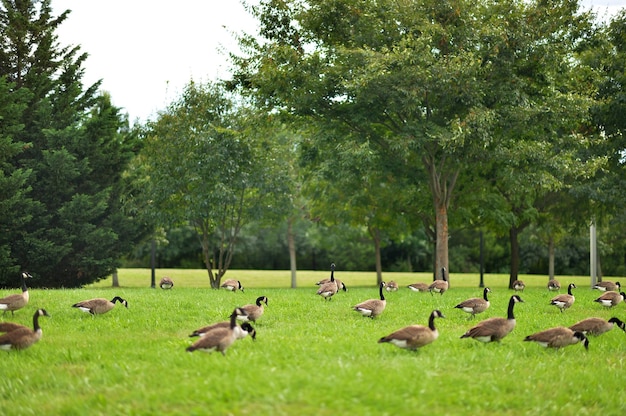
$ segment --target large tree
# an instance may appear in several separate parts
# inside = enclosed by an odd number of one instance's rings
[[[27,214],[30,219],[11,230],[11,256],[14,264],[7,266],[28,269],[35,278],[29,283],[34,286],[59,287],[76,287],[107,277],[115,270],[122,254],[129,249],[129,242],[140,233],[130,232],[132,219],[120,212],[120,187],[123,171],[136,149],[136,136],[129,130],[127,119],[105,94],[98,94],[99,82],[85,89],[82,82],[83,66],[87,54],[81,52],[79,46],[59,46],[55,30],[69,17],[69,11],[53,17],[49,0],[35,1],[3,1],[0,10],[0,75],[6,78],[12,87],[8,94],[28,97],[19,118],[21,128],[12,134],[12,141],[24,144],[23,151],[13,156],[10,163],[17,169],[26,169],[31,173],[23,188],[30,200],[15,216]]]
[[[222,277],[228,270],[241,229],[249,221],[281,217],[285,204],[282,198],[288,196],[287,183],[274,158],[271,136],[259,136],[254,129],[255,123],[264,123],[250,109],[234,99],[218,83],[198,84],[190,81],[179,99],[170,104],[151,125],[142,155],[147,188],[146,195],[150,200],[151,210],[162,225],[190,224],[196,229],[211,286],[218,289]]]
[[[259,20],[261,41],[249,36],[241,41],[248,54],[234,59],[238,69],[233,79],[270,107],[315,119],[329,133],[321,137],[338,143],[348,137],[367,143],[395,164],[404,164],[412,178],[424,178],[432,204],[436,243],[435,270],[448,266],[448,218],[459,176],[506,155],[523,170],[523,175],[508,184],[522,183],[532,189],[541,175],[548,176],[555,160],[528,158],[534,145],[551,144],[544,152],[575,147],[572,141],[584,103],[572,86],[577,81],[574,49],[588,28],[589,16],[576,17],[577,1],[539,1],[535,2],[463,1],[443,2],[432,0],[413,1],[317,0],[286,2],[279,0],[262,0],[254,10]],[[534,199],[512,193],[509,207],[516,210],[522,197],[524,211]]]

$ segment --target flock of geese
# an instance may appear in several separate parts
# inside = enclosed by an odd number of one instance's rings
[[[594,317],[585,319],[569,327],[560,326],[548,329],[526,336],[523,341],[534,342],[544,347],[561,348],[581,342],[587,350],[589,343],[587,335],[597,336],[609,331],[616,325],[626,333],[626,324],[616,317],[606,320]],[[438,338],[439,333],[435,325],[435,318],[445,318],[442,312],[436,309],[431,312],[427,325],[410,325],[399,329],[390,334],[379,339],[378,343],[389,343],[404,349],[416,350],[433,342]],[[500,341],[514,330],[516,323],[514,308],[516,303],[524,302],[519,295],[515,294],[509,300],[506,318],[494,317],[483,320],[466,331],[460,338],[470,338],[484,343]],[[366,317],[374,318],[382,313],[387,305],[383,290],[391,292],[398,291],[398,284],[390,280],[389,284],[382,281],[379,286],[379,299],[370,299],[353,306],[353,310]],[[599,283],[592,288],[606,292],[594,300],[603,306],[612,308],[626,299],[626,294],[621,291],[620,283],[606,282]],[[454,306],[470,315],[469,320],[491,307],[488,294],[492,291],[486,286],[482,297],[470,298]],[[449,287],[445,268],[442,268],[441,277],[430,284],[424,283],[415,283],[407,286],[412,291],[444,294]],[[345,285],[334,278],[335,265],[331,264],[331,277],[316,283],[320,287],[316,293],[328,301],[341,288],[346,291]],[[567,294],[560,294],[553,297],[549,302],[562,312],[571,307],[576,301],[572,291],[577,286],[573,283],[568,285]],[[517,279],[512,285],[515,292],[523,292],[525,285],[523,281]],[[558,291],[562,287],[558,281],[550,279],[547,290]]]
[[[19,350],[28,348],[40,340],[43,334],[42,329],[39,323],[39,318],[43,316],[50,316],[48,312],[44,309],[37,309],[33,316],[33,328],[10,322],[0,322],[0,350]],[[28,304],[30,299],[26,279],[33,277],[28,273],[24,271],[21,275],[22,283],[22,293],[9,295],[0,299],[0,310],[3,311],[3,317],[9,310],[13,316],[14,312],[23,308]],[[74,304],[71,306],[92,315],[103,314],[114,308],[116,301],[128,308],[128,302],[117,295],[111,301],[104,298],[96,298],[83,301]]]
[[[189,352],[198,351],[209,352],[218,351],[225,355],[227,350],[235,341],[248,337],[256,340],[256,331],[252,325],[262,316],[269,299],[265,296],[259,296],[255,303],[234,308],[228,320],[215,323],[195,330],[188,336],[199,338],[185,349]],[[626,324],[616,317],[606,320],[594,317],[585,319],[569,327],[560,326],[548,329],[526,336],[523,341],[534,342],[544,347],[561,348],[581,342],[587,350],[589,343],[587,335],[600,335],[617,326],[626,332]],[[492,317],[479,322],[466,331],[460,338],[471,338],[480,342],[498,342],[512,332],[516,325],[514,307],[516,303],[524,302],[516,292],[524,292],[525,284],[519,280],[514,282],[513,287],[516,293],[510,297],[506,317]],[[389,343],[403,349],[416,350],[433,342],[440,336],[435,324],[435,318],[446,318],[440,310],[436,309],[429,314],[428,325],[410,325],[399,329],[379,339],[378,343]],[[39,323],[40,316],[50,316],[45,309],[38,309],[33,316],[33,328],[9,322],[0,322],[0,350],[27,349],[42,338],[42,330]],[[353,310],[365,317],[375,318],[383,313],[386,307],[385,291],[394,292],[398,290],[398,283],[391,281],[379,283],[379,298],[368,299],[353,306]],[[96,298],[75,303],[71,306],[92,315],[108,313],[118,302],[128,309],[128,302],[117,295],[114,299]],[[619,282],[600,282],[592,288],[605,292],[594,301],[605,307],[612,308],[626,299],[626,294],[622,292]],[[28,305],[29,297],[26,279],[33,277],[23,271],[22,276],[22,293],[10,295],[0,299],[0,308],[4,316],[8,311],[12,313]],[[470,298],[453,307],[469,314],[469,320],[491,307],[488,294],[492,291],[486,286],[482,297]],[[319,286],[316,294],[329,302],[339,290],[347,291],[346,285],[334,276],[335,264],[331,264],[330,278],[315,283]],[[445,268],[442,268],[442,278],[429,283],[415,283],[407,286],[412,291],[443,295],[449,287]],[[572,291],[577,286],[573,283],[569,283],[566,294],[557,294],[549,302],[562,312],[571,307],[576,302]],[[245,290],[239,280],[229,279],[220,286],[224,289],[235,292]],[[158,285],[163,289],[173,289],[174,283],[170,277],[163,277]],[[549,280],[548,291],[558,291],[562,287],[557,280]]]

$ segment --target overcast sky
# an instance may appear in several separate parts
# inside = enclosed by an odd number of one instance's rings
[[[239,0],[179,0],[175,2],[164,2],[152,0],[51,0],[55,16],[67,9],[72,10],[68,18],[60,27],[58,32],[60,45],[80,45],[82,51],[89,54],[85,67],[84,84],[89,85],[102,78],[102,89],[110,93],[114,105],[121,107],[129,114],[131,122],[138,120],[142,122],[155,117],[157,111],[165,109],[168,104],[179,96],[184,86],[191,80],[203,82],[227,77],[229,68],[227,56],[223,51],[236,51],[238,46],[231,33],[254,32],[257,24],[244,9]],[[594,7],[600,16],[626,7],[626,0],[582,0],[583,8]]]

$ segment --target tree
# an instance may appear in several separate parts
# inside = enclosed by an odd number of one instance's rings
[[[129,130],[127,119],[113,106],[107,94],[97,94],[99,82],[85,89],[82,83],[82,65],[87,56],[79,47],[60,47],[54,32],[69,15],[69,10],[56,17],[51,14],[50,1],[3,1],[0,11],[0,72],[14,86],[9,93],[15,97],[27,96],[26,106],[20,115],[19,122],[23,127],[12,135],[16,143],[25,143],[21,152],[12,156],[11,163],[14,169],[22,168],[31,172],[24,186],[30,201],[18,215],[25,215],[29,218],[11,231],[11,255],[14,259],[14,265],[29,270],[33,276],[30,286],[61,287],[77,287],[109,276],[115,269],[121,256],[138,233],[128,232],[132,219],[120,212],[120,190],[122,174],[138,145],[135,135]]]
[[[566,184],[568,180],[592,169],[575,162],[578,151],[587,144],[585,112],[589,105],[587,72],[577,59],[578,48],[593,37],[591,14],[578,14],[578,3],[574,1],[500,2],[496,1],[478,2],[318,0],[289,2],[266,0],[253,9],[260,23],[261,41],[245,36],[241,43],[248,55],[235,58],[237,71],[233,80],[269,107],[311,118],[336,142],[355,138],[371,146],[392,163],[406,165],[409,178],[424,178],[432,203],[435,233],[435,270],[448,266],[448,219],[460,175],[478,168],[477,163],[517,166],[491,181],[507,191],[503,196],[510,211],[511,279],[518,274],[517,235],[534,216],[534,201]],[[567,157],[568,169],[556,169],[559,158]]]
[[[249,55],[236,60],[238,70],[234,79],[265,103],[290,113],[314,117],[330,134],[341,132],[345,134],[332,136],[339,141],[348,132],[355,138],[371,145],[392,164],[403,164],[409,167],[413,177],[424,177],[429,189],[436,229],[436,269],[448,266],[448,211],[458,176],[480,135],[480,125],[491,122],[482,107],[480,77],[482,69],[476,51],[475,27],[467,23],[464,16],[473,14],[472,3],[457,2],[453,4],[428,1],[418,3],[357,1],[311,1],[287,2],[269,0],[260,2],[256,12],[265,42],[257,43],[251,38],[245,38],[242,43]]]
[[[387,236],[400,240],[410,232],[405,216],[412,194],[410,186],[401,182],[392,172],[397,168],[382,165],[386,162],[369,144],[350,139],[348,134],[341,143],[323,145],[321,140],[308,140],[301,143],[303,164],[306,168],[303,174],[305,178],[303,192],[307,197],[310,215],[330,227],[344,224],[365,229],[373,244],[377,284],[382,281],[382,262],[381,251]]]
[[[151,126],[142,155],[148,189],[145,194],[150,198],[152,211],[162,224],[191,224],[198,233],[204,261],[212,288],[219,288],[221,278],[229,268],[240,231],[249,220],[275,218],[281,215],[286,181],[279,176],[280,172],[275,166],[271,145],[272,137],[259,137],[252,133],[256,118],[252,112],[229,96],[219,84],[200,85],[190,81],[178,100],[170,104]]]
[[[4,276],[0,277],[0,282],[12,282],[19,271],[12,253],[11,246],[11,237],[17,228],[30,219],[28,213],[22,208],[29,204],[27,180],[28,181],[31,171],[12,165],[11,160],[22,151],[26,143],[15,142],[14,138],[23,128],[21,121],[22,113],[26,107],[26,101],[25,90],[18,93],[11,93],[13,87],[7,83],[5,77],[0,77],[0,122],[0,270],[5,271]]]

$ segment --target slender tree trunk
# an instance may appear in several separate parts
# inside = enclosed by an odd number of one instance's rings
[[[460,171],[459,169],[451,169],[446,173],[446,164],[447,160],[445,156],[438,160],[431,156],[425,155],[422,159],[423,163],[426,168],[429,180],[428,183],[432,195],[435,214],[435,226],[436,232],[435,247],[435,265],[434,272],[436,276],[443,267],[448,270],[447,277],[450,285],[450,277],[448,247],[448,209],[456,182]]]
[[[377,228],[371,229],[373,228],[367,227],[374,243],[375,251],[375,262],[377,281],[378,286],[382,281],[382,264],[381,257],[380,230]]]
[[[115,270],[112,275],[112,287],[116,287],[115,288],[119,287],[118,271],[116,270]]]
[[[202,255],[203,261],[207,270],[211,288],[215,289],[219,289],[220,278],[219,277],[219,271],[216,276],[213,272],[213,258],[210,246],[208,230],[202,221],[200,220],[196,222],[196,229],[199,233],[200,240],[202,251]]]
[[[449,260],[448,241],[449,236],[448,233],[448,224],[447,207],[445,203],[440,203],[437,208],[436,225],[437,229],[436,252],[436,269],[437,271],[444,267],[448,270],[448,282],[449,280],[449,271],[448,264]]]
[[[555,248],[554,239],[552,235],[549,238],[548,246],[549,256],[549,277],[550,279],[554,279],[555,271]]]
[[[519,265],[520,261],[519,254],[518,228],[513,226],[509,229],[511,251],[510,270],[509,289],[513,289],[513,282],[518,279],[519,271]]]
[[[291,278],[291,288],[297,288],[296,270],[297,271],[296,259],[296,255],[295,236],[293,230],[293,224],[294,220],[291,216],[288,220],[288,232],[287,236],[288,240],[288,246],[290,262]]]

